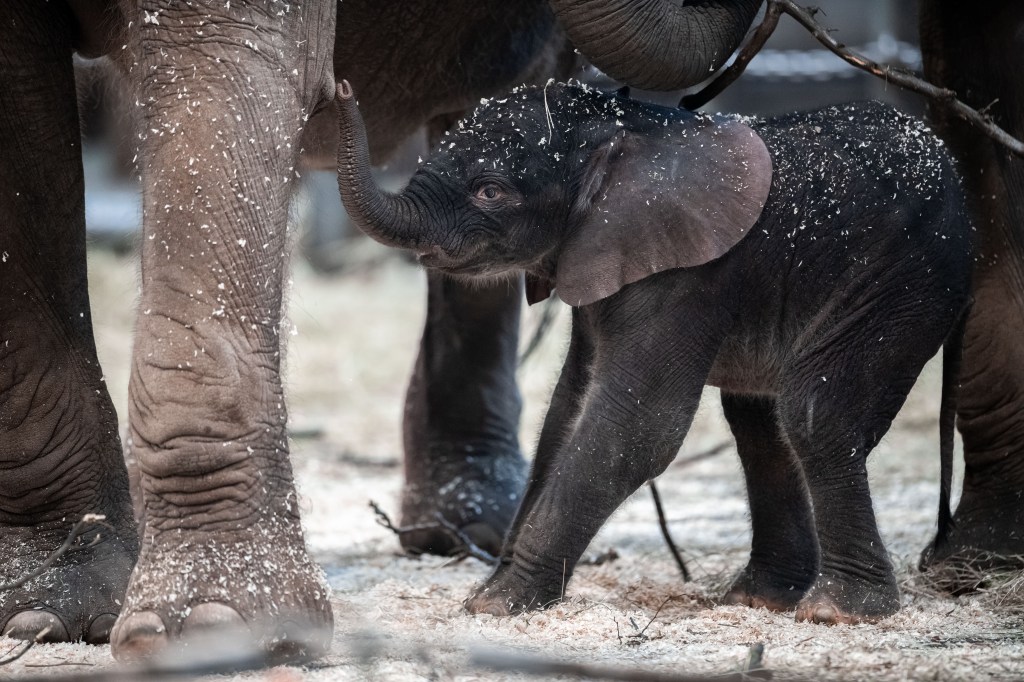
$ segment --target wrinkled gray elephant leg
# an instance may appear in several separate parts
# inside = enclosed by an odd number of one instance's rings
[[[29,575],[63,542],[74,524],[87,514],[103,514],[107,525],[91,527],[74,548],[43,573],[20,588],[0,593],[0,632],[28,640],[47,627],[46,641],[84,640],[97,643],[106,641],[121,603],[138,548],[115,415],[96,356],[87,291],[83,176],[71,48],[72,21],[65,7],[28,0],[11,0],[0,5],[0,274],[0,583]]]
[[[130,446],[139,465],[145,520],[140,559],[131,577],[124,609],[111,637],[114,655],[121,660],[151,655],[172,638],[221,627],[243,627],[274,659],[322,654],[330,644],[332,620],[328,586],[306,552],[288,454],[285,407],[280,374],[283,275],[287,266],[286,219],[302,127],[306,115],[329,100],[333,87],[329,57],[334,25],[334,0],[288,5],[271,2],[195,2],[165,8],[162,3],[144,3],[139,12],[157,20],[139,23],[131,76],[138,86],[143,119],[140,162],[144,192],[142,288],[129,389]]]
[[[427,322],[406,401],[404,425],[405,468],[406,482],[402,500],[402,525],[433,523],[438,513],[461,528],[478,545],[496,555],[519,502],[528,468],[521,454],[517,434],[521,403],[515,377],[519,321],[523,287],[520,280],[472,285],[429,272]],[[409,551],[448,554],[455,545],[450,535],[436,530],[402,535],[402,545]]]
[[[761,396],[746,396],[722,393],[722,403],[726,418],[735,437],[746,480],[753,532],[751,554],[749,562],[722,598],[724,602],[784,611],[793,609],[813,582],[817,570],[818,550],[810,501],[799,462],[779,427],[775,399]]]
[[[955,591],[977,587],[976,570],[962,571],[965,563],[981,569],[1024,567],[1024,346],[1020,343],[1024,335],[1024,162],[939,106],[931,112],[932,119],[957,156],[977,234],[977,255],[974,273],[974,301],[966,329],[957,422],[964,441],[965,477],[948,544],[936,555],[928,550],[923,558],[924,567],[939,571],[940,579]],[[921,3],[921,35],[926,74],[932,81],[953,89],[974,107],[987,107],[997,123],[1019,138],[1024,135],[1024,5],[1014,0],[987,2],[983,11],[969,5],[928,0]]]
[[[811,497],[820,556],[819,568],[813,584],[797,606],[796,619],[828,624],[874,622],[900,610],[899,590],[889,557],[880,537],[871,500],[865,459],[890,427],[926,362],[940,349],[959,306],[944,311],[950,294],[935,282],[911,291],[894,288],[881,293],[869,286],[861,295],[857,286],[847,288],[854,296],[829,310],[840,323],[804,336],[793,358],[784,369],[778,405],[782,429],[800,461]],[[919,311],[934,311],[925,319]]]
[[[494,571],[466,602],[467,611],[501,616],[545,607],[562,598],[580,556],[607,518],[640,486],[661,474],[677,453],[691,423],[725,325],[723,320],[684,326],[682,315],[644,318],[651,324],[636,325],[629,312],[660,309],[656,304],[621,293],[615,304],[590,306],[588,311],[574,310],[574,338],[542,434],[529,486]],[[687,363],[665,364],[664,358],[666,339],[687,350]],[[578,326],[615,330],[605,333],[584,332],[589,338],[585,344]],[[677,338],[679,328],[691,329],[686,338]],[[689,311],[710,309],[694,305]]]

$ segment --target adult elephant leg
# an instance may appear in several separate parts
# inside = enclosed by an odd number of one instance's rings
[[[0,583],[20,578],[35,570],[65,539],[74,524],[86,514],[104,514],[107,526],[92,526],[75,549],[21,588],[0,592],[0,632],[29,640],[48,627],[47,640],[105,641],[118,611],[138,549],[116,419],[97,358],[92,331],[86,276],[83,170],[72,60],[73,19],[67,9],[55,4],[43,5],[32,0],[14,0],[0,4],[0,207],[0,470]]]
[[[1024,337],[1024,159],[1017,158],[957,118],[936,107],[931,116],[958,157],[977,234],[978,255],[974,272],[974,304],[967,323],[958,413],[965,449],[965,479],[948,546],[925,560],[934,566],[955,557],[965,561],[1020,566],[1024,552],[1024,349],[1019,341]],[[1024,6],[1013,0],[994,0],[974,6],[931,0],[921,4],[921,33],[926,73],[932,81],[952,88],[975,108],[990,105],[989,113],[1013,135],[1024,135]]]
[[[497,555],[503,537],[514,516],[526,480],[527,466],[520,451],[517,433],[521,402],[516,380],[518,332],[523,287],[520,281],[470,285],[432,272],[428,276],[428,308],[426,326],[406,401],[404,432],[406,482],[402,502],[402,525],[435,522],[438,513],[459,527],[481,547]],[[424,531],[402,535],[403,546],[410,551],[446,554],[455,546],[451,536],[441,531]]]
[[[336,6],[333,0],[288,5],[256,0],[249,2],[194,2],[167,9],[160,3],[142,2],[133,45],[137,59],[130,72],[144,106],[140,158],[144,193],[142,289],[129,390],[130,444],[139,466],[145,518],[140,560],[132,575],[124,610],[111,637],[115,656],[124,659],[152,654],[170,638],[215,626],[249,626],[256,641],[274,656],[316,655],[329,645],[332,622],[328,588],[306,553],[288,455],[285,408],[280,375],[282,280],[285,269],[287,208],[303,122],[334,90],[329,58]]]

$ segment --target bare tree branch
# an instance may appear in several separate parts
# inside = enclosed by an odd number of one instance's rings
[[[85,528],[91,525],[103,522],[106,516],[95,514],[85,514],[72,528],[62,545],[52,553],[35,569],[22,577],[8,583],[0,584],[0,592],[17,589],[42,574],[71,548],[74,542]]]
[[[376,516],[377,523],[400,537],[409,533],[425,531],[439,530],[450,536],[455,542],[454,556],[475,558],[487,564],[494,565],[498,562],[497,558],[474,543],[462,530],[446,519],[439,513],[435,514],[436,522],[406,526],[395,526],[388,515],[381,508],[378,504],[371,500],[369,504]]]
[[[0,666],[6,665],[14,662],[21,658],[50,632],[51,627],[47,626],[38,632],[33,639],[27,641],[23,644],[22,648],[12,655],[5,655],[0,661]]]
[[[470,665],[500,672],[513,672],[545,677],[552,677],[559,675],[600,680],[612,680],[624,682],[749,682],[750,678],[771,679],[771,671],[760,667],[752,668],[751,664],[759,666],[764,645],[753,645],[743,671],[719,675],[699,675],[660,673],[648,670],[598,666],[501,652],[472,652]]]
[[[669,530],[659,492],[653,480],[650,480],[648,484],[652,494],[658,518],[659,526],[664,539],[682,575],[684,582],[690,582],[691,577],[683,558],[672,538]]]
[[[995,123],[987,112],[992,103],[978,111],[958,99],[954,91],[937,86],[904,70],[880,64],[848,48],[834,39],[828,30],[815,21],[814,16],[818,10],[802,8],[792,0],[768,0],[768,5],[764,21],[757,28],[732,65],[724,70],[707,86],[697,93],[683,98],[679,105],[691,110],[704,104],[736,80],[763,45],[777,24],[779,14],[784,13],[792,17],[813,35],[815,39],[830,51],[849,64],[904,89],[914,92],[938,102],[975,126],[992,139],[1019,156],[1024,156],[1024,143],[1011,135]]]

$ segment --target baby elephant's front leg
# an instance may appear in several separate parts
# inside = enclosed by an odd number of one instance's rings
[[[580,557],[604,522],[639,486],[660,474],[675,456],[690,425],[710,364],[696,346],[690,362],[679,363],[677,357],[666,367],[664,354],[632,344],[622,346],[623,354],[605,358],[599,343],[591,382],[575,386],[584,397],[575,423],[552,424],[553,420],[564,420],[567,410],[551,408],[544,427],[545,435],[559,428],[571,430],[567,438],[542,438],[529,487],[504,547],[499,567],[465,604],[469,612],[505,615],[544,607],[560,599]],[[560,388],[567,374],[578,375],[567,363]]]

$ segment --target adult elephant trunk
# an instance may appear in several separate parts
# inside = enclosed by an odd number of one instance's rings
[[[613,78],[634,87],[652,90],[675,90],[691,86],[704,80],[725,63],[731,53],[737,48],[761,5],[761,0],[591,0],[551,0],[552,6],[573,43],[594,65]]]
[[[339,117],[338,174],[339,191],[346,209],[352,219],[363,232],[383,244],[401,248],[414,249],[420,241],[418,234],[422,225],[422,217],[419,210],[408,196],[392,194],[381,189],[372,178],[369,148],[364,123],[358,109],[352,87],[347,80],[342,80],[336,87],[336,99]]]

